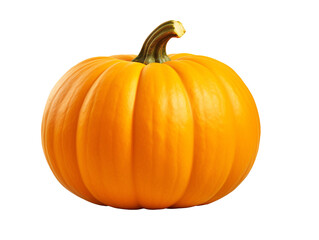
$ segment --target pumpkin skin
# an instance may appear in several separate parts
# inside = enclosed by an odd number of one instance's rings
[[[136,56],[132,55],[120,55],[108,57],[97,57],[86,60],[73,67],[59,81],[51,92],[45,108],[42,124],[42,144],[46,158],[53,173],[63,186],[76,195],[93,203],[128,209],[147,208],[151,209],[188,207],[210,203],[223,197],[235,189],[248,174],[254,162],[258,149],[260,134],[260,127],[257,109],[253,98],[248,89],[237,74],[229,67],[218,61],[207,57],[188,54],[169,55],[170,61],[146,64],[132,61]]]

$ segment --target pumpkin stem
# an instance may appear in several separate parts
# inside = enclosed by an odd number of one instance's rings
[[[155,63],[162,63],[170,60],[166,53],[166,46],[168,41],[173,37],[179,38],[184,35],[185,31],[184,27],[179,21],[175,21],[171,20],[161,24],[149,35],[145,41],[139,54],[136,58],[131,61],[138,62],[146,64],[157,62]]]

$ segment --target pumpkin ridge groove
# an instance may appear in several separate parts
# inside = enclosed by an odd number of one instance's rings
[[[81,106],[79,109],[79,113],[76,130],[76,135],[75,133],[76,139],[76,145],[75,143],[76,151],[76,160],[78,168],[79,174],[80,172],[81,180],[82,182],[89,194],[101,205],[106,205],[96,197],[95,194],[92,193],[91,189],[87,186],[83,180],[82,174],[80,170],[77,150],[78,146],[77,145],[78,127],[80,116],[82,111],[83,105],[86,99],[88,94],[91,90],[94,85],[95,85],[102,75],[106,72],[113,66],[118,64],[120,60],[114,59],[109,60],[114,62],[110,65],[105,68],[96,78],[93,82],[92,84],[87,91]],[[92,106],[89,116],[90,116],[92,112]],[[87,124],[88,126],[89,124],[89,120]],[[87,133],[86,134],[87,136]],[[89,173],[88,174],[89,176]]]
[[[228,91],[226,90],[225,85],[223,81],[213,70],[202,64],[194,59],[188,59],[185,61],[190,61],[203,67],[207,69],[212,75],[216,77],[216,78],[223,87],[224,87],[227,98],[229,99],[229,95]],[[199,205],[203,205],[207,203],[216,196],[219,192],[224,186],[229,177],[230,174],[233,167],[233,164],[228,173],[228,174],[223,183],[217,191],[211,196],[206,200],[201,203],[199,203]],[[235,158],[235,154],[237,150],[236,145],[237,147],[236,141],[233,142],[235,142],[233,158],[233,163],[234,163]],[[233,125],[235,125],[235,121],[234,114],[233,115],[232,113],[233,121],[232,120]],[[230,100],[229,101],[232,108],[233,109],[234,109],[233,105]],[[197,55],[195,56],[200,57],[202,56],[197,56]],[[236,128],[234,127],[233,127],[234,129]],[[231,112],[233,113],[233,111]]]
[[[187,183],[185,186],[185,188],[179,198],[174,203],[169,206],[169,208],[174,208],[174,205],[180,201],[183,197],[187,191],[188,187],[190,183],[192,172],[193,174],[194,158],[194,154],[195,140],[195,136],[194,131],[195,133],[195,128],[194,126],[195,124],[193,112],[193,106],[191,101],[187,90],[181,77],[176,69],[172,66],[168,64],[165,65],[167,65],[176,73],[186,94],[185,95],[187,96],[187,100],[189,104],[192,117],[193,127],[193,149],[192,162],[192,166],[190,172],[190,174],[188,178]]]
[[[112,151],[110,160],[112,167],[111,167],[116,174],[116,178],[118,178],[119,177],[118,170],[116,166],[116,160],[114,156],[114,149],[112,148],[111,147]],[[121,67],[121,71],[125,71],[126,68],[130,67],[130,65],[135,63],[120,60],[121,62],[116,63],[108,68],[110,69],[120,64],[124,65],[122,66]],[[103,161],[103,157],[102,159],[100,148],[101,150],[101,145],[99,144],[98,150],[98,157],[100,162]],[[113,124],[119,110],[117,107],[112,117],[112,124]],[[121,94],[121,90],[119,90],[119,93],[114,104],[116,106],[118,106],[118,101],[120,100]],[[110,203],[112,203],[108,205],[115,207],[119,207],[113,204],[117,202],[112,199],[112,197],[109,197]],[[112,82],[116,82],[119,72],[115,72],[114,76],[113,77]],[[104,99],[102,108],[104,112],[106,109],[105,104],[106,106],[106,99]],[[112,90],[111,86],[105,95],[107,97]],[[100,130],[97,137],[99,140],[101,137],[101,131]],[[113,144],[113,139],[114,135],[112,131],[111,133],[112,142]],[[102,116],[100,120],[102,121]],[[102,141],[98,141],[99,143]],[[103,89],[103,86],[99,86],[102,87]],[[122,88],[124,88],[123,85]],[[100,114],[103,115],[103,113]],[[113,128],[112,125],[111,128]]]
[[[201,205],[207,204],[217,200],[227,195],[237,188],[237,187],[245,178],[253,165],[254,161],[253,161],[247,166],[246,171],[242,172],[241,176],[231,188],[228,189],[232,189],[227,191],[226,190],[226,194],[222,194],[224,195],[215,199],[214,199],[220,192],[220,191],[224,186],[228,179],[232,171],[234,164],[233,164],[228,174],[228,176],[225,180],[223,184],[217,192],[213,195],[206,201],[204,201]],[[211,69],[204,65],[194,59],[190,60],[188,58],[188,60],[196,63],[199,64],[207,69],[215,76],[216,76],[219,81],[225,88],[226,89],[225,85],[224,80],[222,80],[218,74],[214,73]],[[234,163],[236,154],[238,151],[238,145],[236,141],[235,140],[235,145],[234,158],[233,163]],[[202,58],[211,62],[213,60],[203,56],[196,56]],[[233,113],[233,124],[236,125],[236,120],[235,118]],[[234,110],[234,106],[232,102],[230,100],[232,109]],[[242,86],[238,86],[238,84],[236,84],[238,89],[242,89]],[[228,66],[227,70],[232,70],[233,74],[235,72],[229,67]],[[229,95],[228,91],[225,91],[228,97],[229,97]],[[217,60],[214,60],[220,63],[222,63]],[[243,94],[245,93],[240,93]]]
[[[235,71],[231,68],[229,67],[228,66],[227,71],[232,73],[232,75],[233,75],[241,81],[241,84],[236,84],[236,86],[238,89],[238,90],[243,96],[246,95],[246,99],[244,99],[248,102],[252,101],[256,108],[256,106],[255,101],[252,96],[248,88],[242,81]],[[253,158],[252,156],[250,162],[247,166],[245,170],[245,171],[242,172],[241,176],[229,190],[228,190],[226,195],[227,195],[237,188],[241,183],[247,176],[251,169],[253,165],[254,164],[258,149],[259,143],[259,141],[257,140],[258,144],[256,146],[256,153]],[[258,139],[260,138],[260,127],[258,111],[256,111],[256,114],[257,118],[255,123],[257,123],[259,131],[259,135],[258,133],[257,138]],[[218,197],[215,201],[223,197]],[[247,96],[248,94],[249,96],[250,99],[247,99]]]
[[[193,59],[188,58],[191,56],[184,56],[186,57],[182,57],[175,61],[182,61],[186,63],[188,62],[190,65],[190,63],[195,66],[197,66],[196,65],[209,70],[209,73],[217,79],[220,84],[224,89],[224,92],[227,94],[226,96],[228,96],[226,89],[225,90],[224,85],[218,75],[215,73],[209,68]],[[213,195],[208,198],[208,200],[212,198],[212,196],[215,196],[224,185],[224,184],[227,180],[231,170],[231,168],[227,176],[224,181],[219,188]],[[206,204],[207,201],[198,201],[193,204],[194,205],[202,205]],[[235,123],[235,119],[233,114],[231,114],[233,119],[232,121],[233,125]],[[228,100],[227,100],[231,106],[232,106],[231,102]],[[193,56],[198,57],[197,55],[193,55]],[[233,113],[233,111],[229,111],[232,113]],[[233,151],[235,152],[235,148]],[[233,127],[235,130],[234,126]],[[207,137],[206,135],[205,137]]]
[[[142,207],[139,201],[137,190],[135,177],[134,170],[134,159],[135,161],[134,154],[134,119],[136,104],[137,95],[138,95],[139,86],[141,79],[142,73],[146,65],[141,69],[141,70],[139,75],[137,84],[135,96],[133,105],[132,116],[132,124],[131,143],[131,164],[132,180],[133,192],[134,190],[136,202],[138,206],[138,208],[142,208]]]
[[[256,104],[254,99],[249,89],[248,88],[233,69],[229,67],[229,68],[226,69],[233,75],[241,80],[241,84],[237,84],[236,88],[237,87],[238,88],[242,95],[249,95],[249,97],[247,97],[251,99],[244,99],[248,102],[251,102],[254,104],[253,108],[256,109]],[[238,185],[242,184],[241,183],[246,177],[250,171],[255,161],[255,159],[256,158],[252,157],[252,161],[250,163],[247,167],[247,169],[243,172],[242,176],[239,180],[237,184],[236,183],[234,188],[233,186],[233,191]],[[259,132],[258,130],[257,140],[260,139],[260,121],[258,111],[256,111],[256,118],[255,122],[258,126]],[[258,151],[259,145],[259,140],[255,151],[256,152],[255,156],[256,156]],[[230,190],[229,194],[231,192]]]

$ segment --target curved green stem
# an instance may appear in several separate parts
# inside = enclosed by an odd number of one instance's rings
[[[168,41],[173,37],[181,38],[185,32],[183,25],[179,21],[175,21],[171,20],[164,23],[160,25],[149,35],[145,41],[139,54],[136,58],[131,61],[138,62],[146,64],[157,62],[158,63],[162,63],[170,60],[166,53],[166,46]]]

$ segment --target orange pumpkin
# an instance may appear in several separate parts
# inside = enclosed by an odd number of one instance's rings
[[[249,91],[238,75],[229,67],[218,61],[207,57],[188,54],[178,54],[167,56],[165,49],[168,40],[173,37],[181,37],[185,31],[180,22],[168,21],[156,28],[146,40],[140,54],[136,57],[132,55],[123,55],[91,58],[80,63],[69,70],[56,85],[50,94],[44,113],[42,125],[42,143],[46,158],[53,172],[62,185],[76,195],[93,203],[128,209],[143,208],[154,209],[172,207],[187,207],[210,203],[221,198],[236,188],[248,174],[254,162],[258,149],[260,134],[260,125],[256,105]]]

